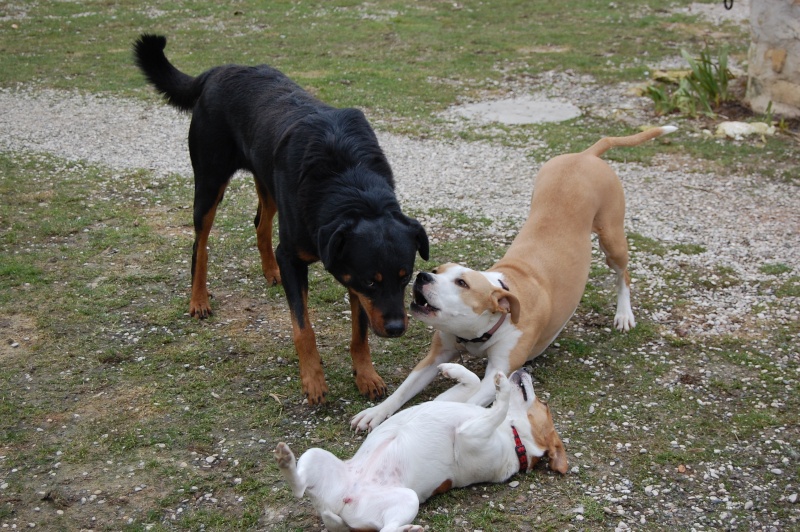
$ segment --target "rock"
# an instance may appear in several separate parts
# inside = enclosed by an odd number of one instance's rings
[[[771,136],[775,134],[775,127],[765,123],[761,122],[750,123],[734,121],[727,121],[719,124],[714,135],[721,138],[731,138],[735,140],[740,140],[745,137],[753,135],[767,136]]]

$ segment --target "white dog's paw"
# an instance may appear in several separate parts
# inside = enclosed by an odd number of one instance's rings
[[[384,412],[380,404],[363,410],[352,418],[350,424],[352,430],[359,431],[371,431],[379,425],[390,416]]]
[[[496,390],[499,391],[508,385],[508,380],[506,376],[502,371],[498,371],[495,376],[494,381]]]
[[[412,525],[406,525],[397,529],[398,531],[399,532],[424,532],[424,527],[423,527],[419,525],[415,525],[411,524]]]
[[[466,376],[472,373],[463,366],[459,364],[453,363],[443,363],[438,366],[439,371],[442,375],[447,378],[460,381]]]
[[[295,467],[296,463],[295,457],[286,443],[280,442],[275,448],[274,455],[279,468],[284,469],[290,469]]]
[[[632,312],[628,310],[629,311],[623,312],[618,312],[614,319],[614,325],[616,329],[620,331],[627,332],[635,327],[636,323]]]

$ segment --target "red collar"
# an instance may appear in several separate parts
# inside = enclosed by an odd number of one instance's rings
[[[516,428],[512,425],[512,429],[514,437],[515,449],[519,462],[520,466],[519,472],[523,473],[527,472],[528,468],[528,462],[526,449],[524,445],[521,440]]]

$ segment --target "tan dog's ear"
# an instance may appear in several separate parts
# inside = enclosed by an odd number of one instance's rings
[[[518,322],[520,314],[520,303],[517,297],[510,292],[501,288],[497,288],[492,292],[493,312],[501,312],[510,313],[512,322],[516,324]]]

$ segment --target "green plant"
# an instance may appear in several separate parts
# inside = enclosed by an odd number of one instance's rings
[[[681,51],[682,56],[689,63],[692,73],[686,78],[693,93],[697,95],[702,105],[708,112],[713,113],[713,109],[718,107],[731,98],[728,88],[733,75],[728,68],[728,50],[723,46],[720,50],[716,64],[712,58],[707,48],[701,52],[698,58],[693,58],[686,50]]]
[[[667,90],[665,86],[661,84],[655,85],[648,85],[645,90],[645,95],[651,98],[653,102],[655,113],[659,115],[663,115],[670,114],[678,110],[673,97]]]
[[[694,118],[700,114],[708,116],[716,116],[716,110],[724,103],[733,99],[729,90],[729,83],[734,77],[728,66],[728,50],[724,47],[720,49],[716,61],[712,56],[707,47],[696,58],[685,50],[681,50],[681,55],[689,64],[690,72],[679,80],[677,88],[670,93],[668,84],[661,82],[647,87],[644,93],[653,100],[655,112],[662,115],[677,112]]]

